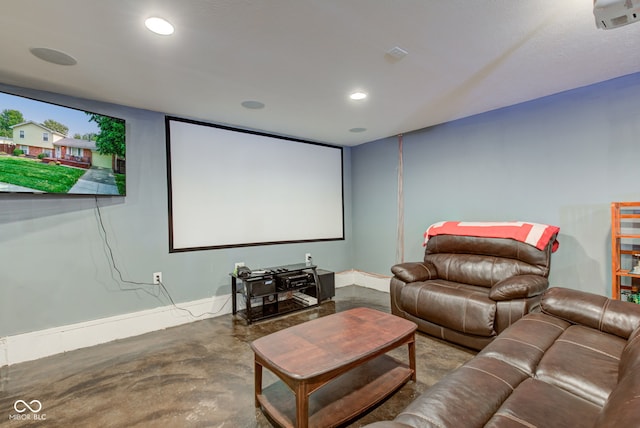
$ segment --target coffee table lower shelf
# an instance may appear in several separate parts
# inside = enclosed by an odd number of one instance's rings
[[[398,389],[413,377],[413,370],[407,365],[388,355],[382,355],[349,371],[326,384],[309,396],[309,427],[320,427],[324,428],[339,426],[368,410],[378,404]],[[256,397],[266,414],[282,427],[295,427],[296,421],[296,400],[294,392],[280,380],[262,389],[262,393]]]

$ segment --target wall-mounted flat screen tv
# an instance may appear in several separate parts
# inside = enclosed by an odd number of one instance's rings
[[[113,117],[11,94],[0,92],[0,192],[7,193],[93,195],[126,195],[126,161],[125,120]]]

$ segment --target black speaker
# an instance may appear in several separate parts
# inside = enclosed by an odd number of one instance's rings
[[[316,269],[317,274],[320,282],[320,297],[319,301],[322,301],[333,298],[335,295],[335,274],[334,272],[321,269]],[[304,292],[317,298],[315,288],[310,288]]]
[[[276,314],[278,311],[278,303],[277,294],[273,294],[262,297],[263,302],[262,309],[263,315],[267,315]]]
[[[247,294],[252,297],[263,296],[261,295],[271,294],[276,292],[276,283],[273,276],[265,277],[251,278],[244,280],[246,288]]]

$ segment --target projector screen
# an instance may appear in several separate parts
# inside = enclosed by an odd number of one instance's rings
[[[170,252],[298,242],[344,240],[344,228],[342,148],[300,140],[166,116],[165,120],[167,145],[167,167],[169,200],[169,236]]]

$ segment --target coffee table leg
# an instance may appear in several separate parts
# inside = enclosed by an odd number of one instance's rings
[[[254,380],[255,384],[254,389],[255,393],[254,397],[255,403],[255,407],[260,407],[260,402],[259,404],[258,396],[262,394],[262,366],[255,360],[254,366],[254,370],[255,376]]]
[[[409,361],[410,368],[413,372],[411,379],[415,382],[417,380],[416,371],[416,367],[415,346],[415,336],[413,336],[412,340],[408,343]]]
[[[296,390],[296,428],[308,428],[308,389],[306,384],[303,382],[297,385]]]

